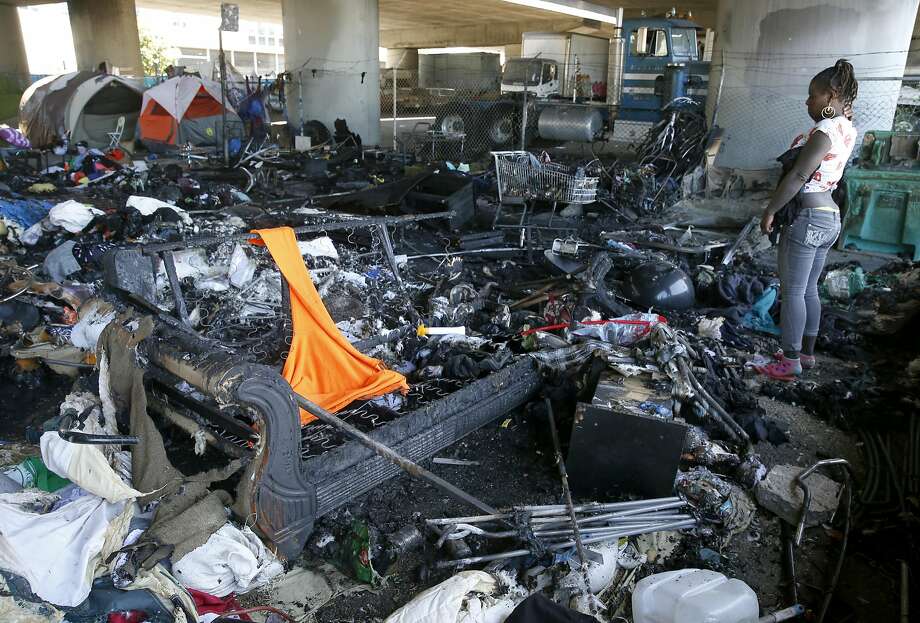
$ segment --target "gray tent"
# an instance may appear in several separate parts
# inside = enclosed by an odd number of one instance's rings
[[[133,139],[141,107],[143,89],[137,84],[121,77],[99,72],[79,72],[46,77],[32,84],[24,93],[20,102],[20,128],[35,147],[46,147],[69,133],[72,142],[86,141],[90,147],[103,148],[108,146],[111,140],[110,133],[115,132],[120,125],[120,118],[124,118],[122,136]]]

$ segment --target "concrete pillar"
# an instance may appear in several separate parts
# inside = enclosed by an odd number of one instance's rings
[[[507,60],[521,57],[522,49],[522,44],[512,44],[504,46],[505,60]]]
[[[29,81],[29,68],[20,26],[17,7],[4,4],[0,4],[0,23],[5,24],[4,31],[7,42],[4,46],[4,51],[0,56],[0,121],[11,118],[16,116],[20,97]]]
[[[143,76],[143,66],[140,52],[138,26],[134,0],[69,0],[68,7],[78,70],[93,70],[103,61],[121,74]]]
[[[854,122],[861,135],[866,130],[891,128],[918,6],[918,0],[880,0],[870,3],[860,0],[773,0],[769,2],[731,2],[723,0],[719,5],[716,35],[717,41],[709,83],[708,98],[716,98],[724,58],[724,83],[715,122],[725,129],[725,138],[716,165],[748,170],[776,168],[775,158],[786,150],[795,136],[813,126],[805,107],[809,82],[814,75],[835,63],[838,58],[848,58],[854,66],[860,91],[854,105]]]
[[[391,69],[395,67],[399,69],[418,70],[419,66],[419,53],[417,48],[389,48],[387,51],[386,68]]]
[[[365,145],[379,144],[380,138],[379,12],[377,0],[282,0],[282,14],[284,34],[285,64],[292,69],[292,79],[288,84],[287,98],[290,124],[299,133],[300,122],[318,118],[333,132],[335,118],[344,118],[352,131],[360,134]],[[302,111],[300,104],[301,94],[303,102]]]

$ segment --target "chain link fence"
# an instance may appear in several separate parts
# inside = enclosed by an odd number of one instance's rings
[[[500,93],[501,71],[496,61],[495,67],[477,70],[468,68],[435,66],[430,72],[423,67],[416,69],[381,69],[381,124],[384,144],[391,138],[396,149],[427,159],[473,160],[488,154],[490,150],[514,149],[520,146],[523,107],[508,99],[502,98]]]
[[[715,124],[726,129],[715,165],[722,167],[754,170],[775,167],[775,158],[788,149],[795,137],[814,126],[814,121],[808,116],[805,102],[808,96],[808,79],[799,74],[789,73],[784,84],[778,86],[772,76],[769,84],[754,84],[738,75],[731,75],[743,70],[728,67],[721,91],[713,90],[714,100],[709,103]],[[853,122],[858,131],[857,147],[866,131],[885,130],[913,131],[920,128],[920,92],[916,81],[903,81],[898,77],[867,77],[859,78],[859,94],[853,106]],[[905,102],[905,94],[913,94],[913,104]]]

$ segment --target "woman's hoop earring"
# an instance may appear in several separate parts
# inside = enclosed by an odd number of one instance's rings
[[[827,105],[821,112],[822,118],[826,119],[830,119],[836,116],[836,111],[834,107]]]

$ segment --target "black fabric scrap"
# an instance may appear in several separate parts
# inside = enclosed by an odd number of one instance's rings
[[[540,593],[535,593],[520,603],[508,617],[505,623],[597,623],[595,618],[575,611],[557,604]]]

